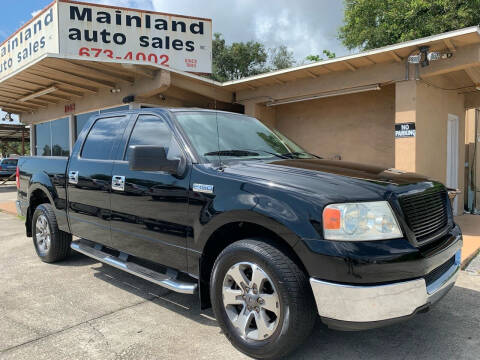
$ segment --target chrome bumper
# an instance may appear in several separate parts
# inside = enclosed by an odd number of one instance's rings
[[[370,286],[361,286],[338,284],[310,278],[310,282],[316,302],[319,315],[328,319],[345,322],[360,323],[369,323],[390,320],[405,317],[413,314],[420,308],[436,302],[452,288],[458,276],[460,269],[460,249],[455,255],[455,263],[438,279],[427,286],[424,278],[384,285]]]

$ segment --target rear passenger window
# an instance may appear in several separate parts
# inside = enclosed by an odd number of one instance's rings
[[[127,117],[123,116],[118,117],[111,117],[98,119],[90,130],[82,149],[81,157],[87,159],[107,160],[111,159],[111,155],[114,144],[121,139],[125,129]]]
[[[137,120],[134,128],[131,134],[124,160],[128,161],[131,150],[130,146],[137,145],[150,145],[161,146],[165,148],[168,158],[169,149],[171,146],[171,141],[173,140],[172,133],[166,122],[157,116],[149,115],[140,115]]]

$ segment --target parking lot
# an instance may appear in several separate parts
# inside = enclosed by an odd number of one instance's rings
[[[0,212],[0,359],[186,359],[241,359],[246,357],[234,349],[221,333],[211,311],[199,311],[199,303],[195,297],[177,294],[75,253],[69,260],[55,264],[45,264],[38,260],[30,239],[25,237],[23,221],[12,215]],[[456,287],[431,311],[406,322],[381,329],[362,332],[340,332],[329,330],[319,322],[311,337],[291,358],[296,359],[344,359],[349,358],[364,359],[379,358],[402,359],[478,359],[480,355],[480,275],[462,271]]]

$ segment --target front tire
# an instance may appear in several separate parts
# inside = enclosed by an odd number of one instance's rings
[[[249,239],[236,242],[224,249],[215,262],[211,277],[210,288],[213,310],[217,320],[226,336],[237,349],[250,356],[263,359],[274,359],[284,357],[302,343],[311,332],[317,316],[315,303],[306,274],[285,254],[272,244],[259,240]]]
[[[72,238],[71,234],[59,230],[53,207],[50,204],[46,203],[38,206],[35,210],[32,219],[32,233],[33,241],[37,254],[43,262],[51,263],[65,259],[70,253],[70,245]]]

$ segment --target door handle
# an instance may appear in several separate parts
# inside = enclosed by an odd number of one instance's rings
[[[125,176],[121,176],[115,175],[112,178],[112,190],[123,191],[124,191],[125,185]]]
[[[68,179],[69,183],[74,184],[78,184],[78,178],[79,172],[77,171],[69,171]]]

